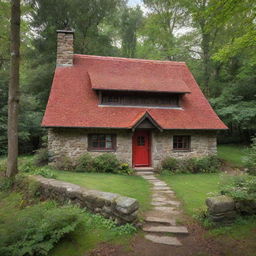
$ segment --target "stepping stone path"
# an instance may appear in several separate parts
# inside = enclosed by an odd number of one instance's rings
[[[153,171],[137,171],[137,175],[141,176],[153,185],[152,188],[153,193],[152,196],[152,203],[153,209],[147,213],[145,219],[145,223],[142,230],[146,233],[145,238],[155,243],[164,244],[174,246],[181,246],[181,243],[175,235],[179,236],[188,234],[187,228],[183,226],[176,225],[176,219],[182,214],[179,208],[180,202],[176,200],[175,194],[166,183],[156,178]]]

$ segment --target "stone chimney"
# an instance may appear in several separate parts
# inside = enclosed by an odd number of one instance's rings
[[[65,67],[66,66],[72,66],[73,64],[73,45],[74,31],[70,30],[57,30],[57,56],[56,65]]]

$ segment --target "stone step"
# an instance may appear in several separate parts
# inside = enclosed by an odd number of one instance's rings
[[[168,214],[172,214],[177,215],[181,213],[173,207],[165,206],[157,206],[153,208],[155,209],[154,210],[162,212]]]
[[[148,225],[143,227],[143,231],[148,232],[160,233],[164,233],[181,234],[188,234],[188,231],[186,227],[182,226],[152,226]]]
[[[151,167],[136,167],[133,169],[137,172],[149,171],[153,171],[155,169]]]
[[[163,224],[172,225],[176,225],[176,221],[177,220],[168,218],[152,217],[149,216],[145,218],[145,221],[149,223]]]
[[[146,236],[145,234],[145,239],[149,240],[155,243],[169,245],[176,246],[180,246],[182,245],[180,241],[176,238],[175,237],[163,236],[159,236],[147,234]]]
[[[146,175],[142,176],[144,179],[151,180],[158,180],[155,176],[151,175],[147,175],[145,176]]]
[[[137,176],[138,175],[142,175],[140,176],[145,175],[153,175],[155,174],[151,171],[136,171]]]
[[[177,207],[180,205],[176,204],[173,204],[174,201],[169,201],[168,200],[161,202],[157,201],[153,201],[152,200],[151,205],[156,206],[164,206],[168,207],[169,206],[173,206]]]

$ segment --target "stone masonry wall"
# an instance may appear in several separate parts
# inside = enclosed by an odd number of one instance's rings
[[[69,66],[73,65],[73,31],[62,31],[58,30],[57,33],[57,58],[56,62],[57,66]]]
[[[176,131],[165,131],[161,132],[155,131],[152,134],[151,144],[152,164],[153,167],[158,167],[163,159],[168,156],[178,158],[199,157],[216,154],[217,150],[216,136],[216,132],[206,131],[190,131],[186,132]],[[127,130],[95,129],[83,129],[61,128],[55,128],[57,129],[50,128],[48,134],[48,146],[49,150],[56,158],[59,156],[65,155],[73,159],[77,158],[81,155],[87,152],[88,144],[87,135],[91,133],[99,133],[116,134],[117,146],[116,151],[112,152],[122,161],[132,165],[132,132]],[[191,149],[188,151],[173,151],[173,135],[191,135]],[[96,156],[103,153],[102,152],[90,151],[91,155]]]
[[[159,132],[154,132],[152,135],[152,158],[154,167],[158,167],[163,159],[168,156],[178,158],[201,157],[217,153],[217,147],[216,132],[206,131],[189,131],[185,132],[179,131],[165,131],[161,133]],[[177,151],[173,150],[173,135],[191,135],[191,147],[189,151]]]
[[[107,218],[114,220],[118,224],[132,223],[136,224],[138,221],[138,215],[139,204],[137,200],[132,198],[121,196],[117,194],[107,192],[103,192],[95,190],[89,190],[83,187],[73,184],[53,179],[48,179],[41,176],[30,176],[30,180],[31,179],[39,183],[38,189],[42,197],[53,199],[59,202],[63,203],[68,201],[79,206],[79,207],[88,209],[90,212],[97,213]]]
[[[117,158],[123,162],[127,163],[132,166],[132,143],[131,145],[132,137],[132,133],[122,130],[113,130],[91,129],[75,129],[69,128],[67,129],[49,129],[48,134],[48,148],[51,153],[57,158],[60,156],[65,155],[73,159],[77,158],[88,151],[88,134],[99,133],[116,134],[116,140],[117,146],[116,151],[111,152],[116,154]],[[98,151],[89,151],[93,156],[97,156],[103,152]]]

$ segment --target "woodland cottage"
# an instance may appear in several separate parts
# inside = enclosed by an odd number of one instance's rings
[[[55,158],[65,155],[75,159],[86,152],[96,155],[106,152],[112,152],[121,160],[126,162],[135,167],[157,167],[165,156],[182,157],[203,156],[216,153],[216,131],[227,128],[212,109],[185,63],[181,62],[134,59],[73,54],[73,31],[57,31],[58,36],[57,51],[57,65],[45,114],[41,126],[48,128],[48,146]]]

